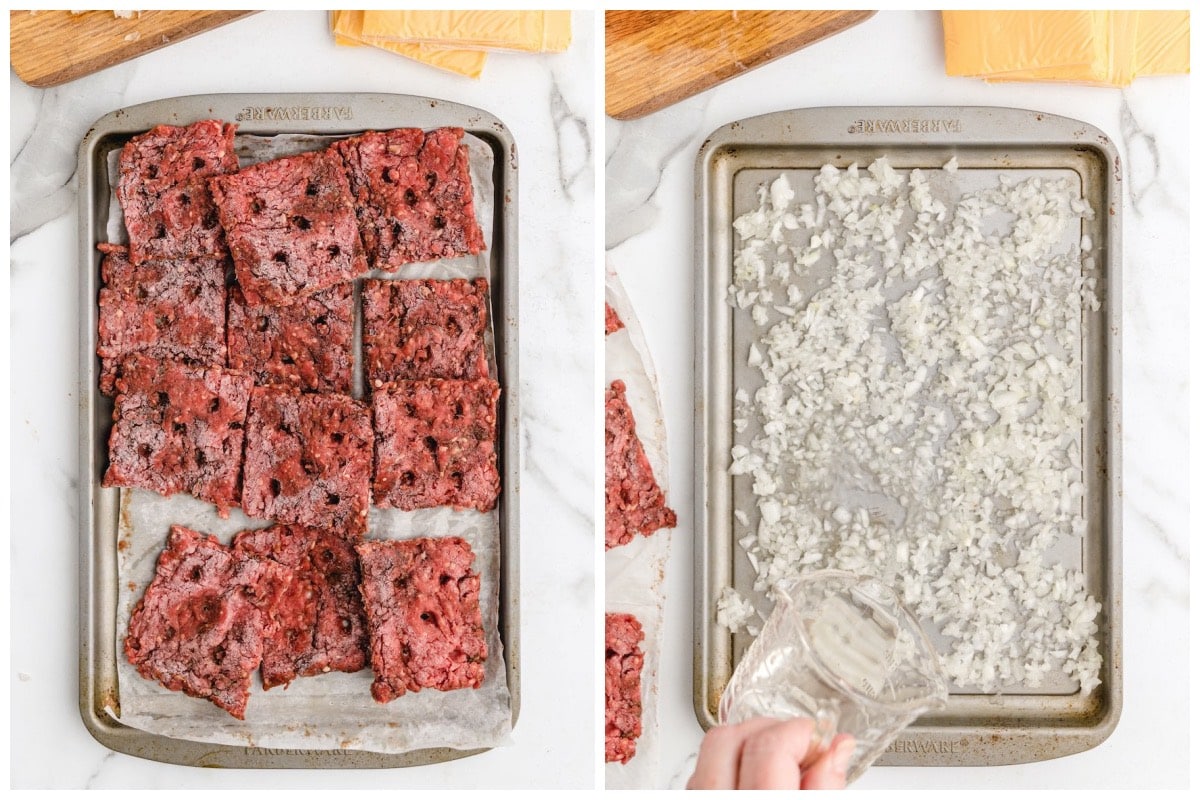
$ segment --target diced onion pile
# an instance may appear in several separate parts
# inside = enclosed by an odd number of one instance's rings
[[[755,590],[764,591],[782,578],[829,567],[882,578],[936,635],[948,676],[958,685],[988,692],[1011,686],[1040,687],[1048,674],[1077,679],[1085,695],[1098,685],[1097,601],[1087,594],[1083,575],[1047,555],[1057,540],[1083,536],[1081,314],[1097,307],[1090,240],[1073,234],[1093,212],[1068,181],[1033,177],[1019,182],[1000,177],[996,186],[943,200],[920,169],[903,176],[881,158],[865,169],[824,166],[814,178],[815,202],[799,204],[785,174],[759,189],[760,207],[738,217],[731,304],[748,314],[758,331],[747,364],[762,373],[762,388],[736,391],[731,473],[751,479],[758,510],[757,526],[739,509],[740,541],[758,572]],[[744,602],[728,589],[722,596],[722,622],[735,629],[748,623]],[[832,268],[832,277],[815,280],[819,263]]]

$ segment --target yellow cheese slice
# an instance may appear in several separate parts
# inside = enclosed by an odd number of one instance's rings
[[[1106,80],[1109,70],[1110,11],[942,11],[945,46],[946,74],[953,76],[976,76],[999,80],[1055,77],[1060,80],[1101,81]]]
[[[446,48],[425,44],[390,42],[366,39],[362,35],[363,11],[332,11],[331,28],[337,45],[356,46],[368,45],[377,47],[431,66],[477,79],[481,75],[487,56],[486,52],[478,50]]]
[[[1133,69],[1134,76],[1190,73],[1190,15],[1188,11],[1139,11],[1136,52]]]
[[[442,11],[369,11],[363,12],[362,35],[367,40],[440,44],[456,47],[498,49],[532,52],[563,52],[571,42],[570,11],[496,11],[474,10]]]
[[[1111,51],[1109,75],[1109,85],[1121,87],[1129,86],[1133,80],[1138,33],[1142,12],[1132,11],[1111,11],[1110,15],[1112,22],[1111,26],[1110,47]]]
[[[988,83],[1000,83],[1022,81],[1066,82],[1100,86],[1128,86],[1131,82],[1139,12],[1129,11],[1106,11],[1108,19],[1108,63],[1103,73],[1093,73],[1090,66],[1065,66],[1043,67],[982,76]]]

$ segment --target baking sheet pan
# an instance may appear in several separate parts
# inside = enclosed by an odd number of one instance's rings
[[[500,540],[499,626],[514,722],[518,716],[520,698],[519,585],[519,466],[517,343],[517,224],[516,149],[511,135],[498,119],[475,108],[424,97],[378,94],[232,94],[194,96],[156,101],[113,112],[95,123],[79,148],[80,310],[80,456],[85,480],[81,481],[80,550],[80,708],[86,727],[102,743],[115,750],[161,761],[201,766],[322,768],[411,766],[461,758],[481,751],[432,748],[385,755],[358,750],[313,750],[212,745],[152,735],[115,722],[103,709],[119,704],[116,661],[117,553],[121,491],[101,487],[113,402],[95,392],[98,363],[95,356],[96,304],[99,282],[99,255],[94,244],[105,240],[111,190],[106,167],[109,154],[134,135],[158,124],[184,124],[211,117],[238,123],[239,135],[272,136],[283,134],[352,135],[371,128],[460,126],[493,151],[493,235],[489,261],[497,378],[502,387],[498,449],[503,491],[499,504]]]
[[[946,709],[917,720],[876,763],[884,765],[999,765],[1043,760],[1086,750],[1102,742],[1116,726],[1122,702],[1120,491],[1120,352],[1121,176],[1117,150],[1105,134],[1085,123],[1034,111],[979,107],[843,107],[785,111],[732,123],[715,131],[701,147],[695,173],[696,266],[701,275],[696,292],[696,435],[695,510],[699,532],[695,562],[694,705],[703,727],[714,726],[719,698],[750,637],[716,625],[716,595],[727,585],[750,597],[754,571],[737,541],[733,512],[744,491],[728,473],[733,432],[733,394],[744,373],[736,357],[744,326],[725,299],[732,280],[733,222],[757,182],[784,172],[867,164],[885,155],[896,170],[917,167],[934,172],[956,157],[960,176],[1007,175],[1017,181],[1031,174],[1069,175],[1097,213],[1082,225],[1095,244],[1098,311],[1084,311],[1082,322],[1082,386],[1087,415],[1083,431],[1086,532],[1076,552],[1062,554],[1084,573],[1088,593],[1102,602],[1098,638],[1102,658],[1101,685],[1085,698],[1073,686],[1051,685],[1035,691],[1015,687],[993,694],[954,692]],[[742,502],[753,527],[758,509]]]

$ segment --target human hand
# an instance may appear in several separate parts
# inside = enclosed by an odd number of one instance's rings
[[[838,789],[846,787],[846,770],[855,747],[855,739],[847,734],[837,734],[825,752],[816,751],[815,724],[810,718],[783,720],[758,717],[736,725],[720,726],[709,731],[702,742],[694,772],[687,785],[688,789]]]

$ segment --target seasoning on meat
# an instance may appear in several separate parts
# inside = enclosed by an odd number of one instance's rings
[[[230,290],[227,335],[230,367],[248,372],[257,385],[276,384],[307,391],[349,393],[352,385],[353,361],[353,284],[342,283],[282,307],[263,305],[247,305],[240,289],[235,287]]]
[[[339,530],[287,525],[276,525],[266,529],[243,531],[233,539],[233,552],[272,560],[295,571],[298,605],[304,611],[290,617],[265,644],[262,667],[263,688],[285,685],[298,676],[312,676],[332,671],[355,672],[364,668],[367,661],[367,641],[366,626],[359,586],[360,576],[355,544],[359,538]]]
[[[353,193],[363,242],[372,268],[395,271],[405,264],[479,253],[485,248],[482,232],[476,220],[467,148],[462,143],[462,128],[441,128],[427,133],[419,129],[407,128],[380,132],[374,131],[336,143],[333,148],[342,156]]]
[[[494,507],[500,488],[495,449],[497,400],[500,392],[497,382],[485,378],[467,381],[432,379],[385,384],[373,394],[375,425],[375,458],[374,501],[377,506],[410,510],[446,505],[459,509],[473,508],[484,512]]]
[[[665,497],[655,478],[641,442],[638,438],[632,412],[625,398],[625,383],[614,380],[606,392],[605,413],[605,549],[627,544],[636,535],[650,535],[662,527],[675,527],[676,513],[666,506]]]
[[[610,334],[620,329],[625,327],[624,323],[619,317],[616,311],[607,303],[605,305],[605,331],[606,335]]]
[[[383,704],[410,691],[432,688],[444,691],[463,688],[480,688],[488,652],[483,632],[479,599],[480,579],[470,568],[475,557],[468,542],[458,537],[361,542],[357,547],[362,569],[362,591],[370,640],[371,663],[375,676],[371,691],[375,700]]]
[[[372,434],[369,408],[349,396],[337,394],[304,394],[280,387],[255,387],[251,394],[247,425],[244,475],[243,508],[250,517],[315,527],[335,528],[351,534],[362,534],[366,529],[372,462]]]
[[[153,580],[133,609],[123,647],[127,658],[144,678],[157,681],[167,688],[210,701],[238,719],[244,719],[253,672],[260,666],[265,642],[274,634],[278,617],[294,613],[287,598],[292,594],[293,572],[278,564],[235,554],[211,537],[180,526],[171,526],[166,549],[160,555]]]
[[[215,504],[221,517],[228,516],[228,508],[237,506],[240,495],[238,479],[242,463],[243,437],[252,382],[249,377],[218,367],[196,367],[135,354],[123,361],[116,383],[117,394],[109,443],[109,463],[102,485],[140,487],[168,496],[181,491]]]
[[[193,260],[176,259],[144,262],[137,266],[131,265],[126,247],[103,243],[97,246],[105,254],[101,267],[103,287],[99,291],[97,353],[101,360],[100,391],[109,397],[114,393],[117,370],[122,359],[138,351],[155,359],[183,361],[195,365],[224,366],[226,360],[225,335],[226,260],[204,256]]]
[[[207,119],[187,126],[158,126],[129,140],[121,150],[117,192],[129,238],[130,260],[136,265],[152,259],[175,259],[226,255],[227,249],[207,182],[210,177],[238,171],[238,162],[234,149],[235,125]]]
[[[256,164],[234,174],[211,179],[210,185],[226,235],[238,280],[248,305],[272,304],[285,305],[341,282],[349,281],[366,271],[349,186],[338,157],[330,151],[318,151]]]
[[[645,657],[638,644],[645,638],[642,627],[636,618],[629,614],[608,613],[605,617],[605,762],[627,763],[636,753],[636,741],[642,732],[641,674]]]
[[[363,285],[363,344],[367,385],[377,388],[390,381],[429,378],[487,378],[488,366],[484,343],[484,332],[487,322],[487,280],[481,278],[473,280],[366,280]]]

